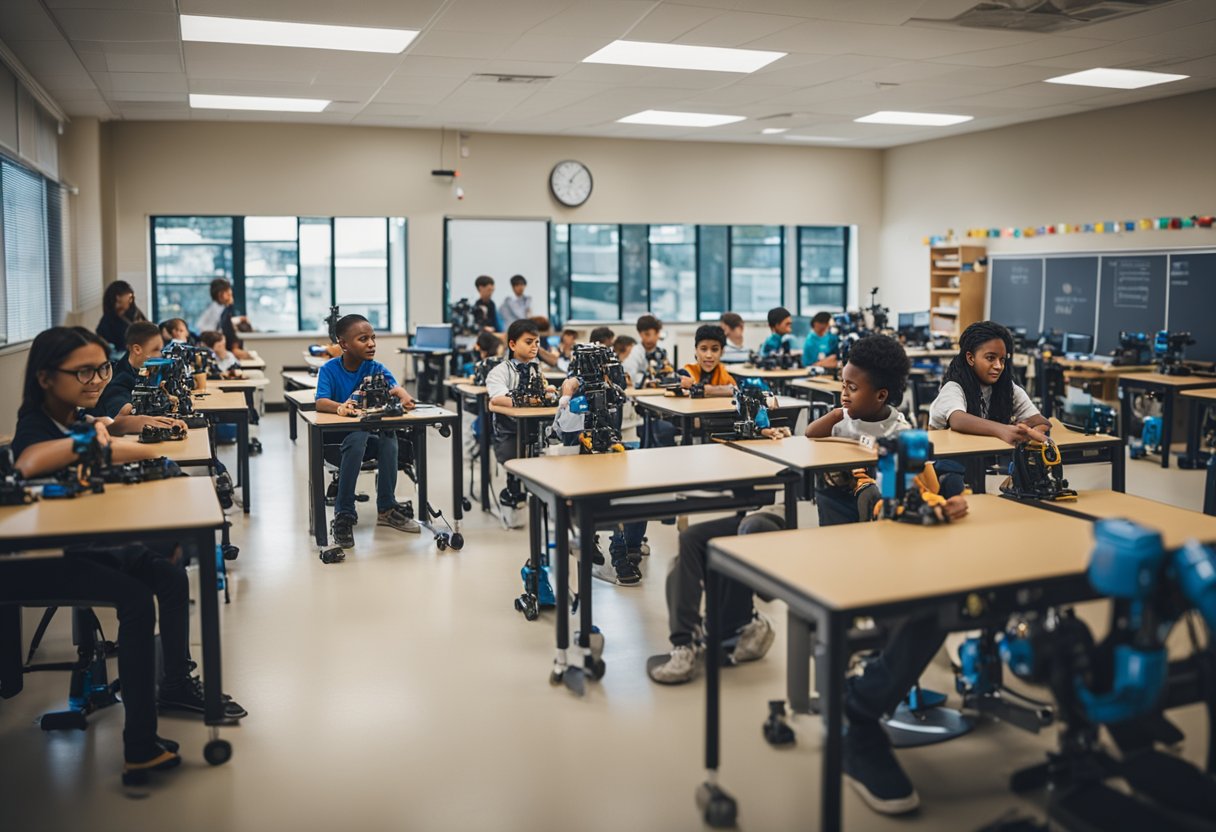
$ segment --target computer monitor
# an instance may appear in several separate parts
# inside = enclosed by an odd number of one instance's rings
[[[930,329],[930,311],[917,311],[919,312],[899,313],[897,320],[897,332],[904,337],[905,341],[912,344],[919,344],[928,342],[931,336]]]
[[[558,333],[557,335],[550,335],[542,336],[541,341],[544,348],[550,350],[555,350],[560,348],[561,337]]]
[[[1094,338],[1091,334],[1073,333],[1065,333],[1063,337],[1062,351],[1067,355],[1075,355],[1088,356],[1092,354]]]
[[[811,318],[803,316],[793,316],[792,323],[791,334],[796,342],[800,343],[804,341],[811,330]]]
[[[418,325],[416,329],[413,347],[417,349],[433,350],[438,351],[451,350],[454,344],[453,335],[453,328],[449,323],[440,325]]]

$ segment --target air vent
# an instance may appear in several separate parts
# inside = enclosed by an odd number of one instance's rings
[[[506,84],[542,84],[551,80],[556,76],[492,73],[477,73],[472,76],[472,80],[476,82]]]
[[[1179,0],[991,0],[979,4],[946,22],[970,28],[986,28],[1046,33],[1069,30],[1138,13],[1169,4]]]

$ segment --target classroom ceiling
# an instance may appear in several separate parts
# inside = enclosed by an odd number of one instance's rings
[[[0,37],[69,115],[128,120],[245,120],[462,129],[467,131],[792,144],[789,136],[816,137],[805,141],[840,147],[887,147],[1216,87],[1216,0],[1179,0],[1102,22],[1066,26],[1051,32],[968,27],[950,21],[978,4],[974,0],[378,0],[0,0]],[[422,30],[420,36],[400,55],[181,41],[179,13]],[[770,50],[790,53],[752,75],[580,63],[582,59],[616,39]],[[188,92],[333,99],[327,111],[313,115],[190,109]],[[1189,75],[1185,80],[1135,91],[1045,84],[1043,79],[1091,67],[1135,68]],[[617,119],[647,109],[721,113],[747,117],[737,123],[702,129],[616,123]],[[852,120],[878,110],[908,110],[971,115],[975,120],[947,128],[859,124]],[[1125,12],[1140,0],[1053,0],[1055,8]],[[1051,5],[1037,0],[997,0],[1013,10]],[[543,76],[529,83],[503,83],[494,75]],[[763,135],[763,128],[789,128],[786,134]]]

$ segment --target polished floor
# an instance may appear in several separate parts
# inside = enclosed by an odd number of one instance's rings
[[[0,703],[0,830],[459,830],[630,830],[665,832],[702,828],[692,795],[701,778],[703,685],[663,688],[648,682],[644,660],[667,646],[663,579],[674,552],[675,528],[653,524],[646,582],[638,589],[595,584],[596,620],[606,634],[607,676],[581,699],[546,683],[553,654],[552,612],[529,624],[512,607],[526,550],[526,531],[503,532],[496,519],[476,509],[465,524],[466,549],[439,553],[430,539],[376,527],[365,503],[355,549],[342,565],[323,566],[306,532],[306,442],[292,447],[283,414],[270,414],[259,429],[266,452],[253,460],[254,514],[235,516],[234,540],[243,548],[234,568],[233,603],[223,609],[224,685],[251,713],[240,727],[223,731],[235,746],[231,763],[212,769],[201,758],[207,731],[198,722],[165,717],[160,733],[183,742],[184,765],[147,788],[128,790],[120,784],[122,710],[113,708],[94,716],[86,733],[43,734],[35,723],[41,712],[63,706],[67,683],[65,674],[36,674],[19,697]],[[796,718],[797,748],[779,751],[766,746],[760,731],[768,699],[784,697],[784,608],[771,604],[779,636],[767,660],[724,672],[723,784],[739,799],[742,830],[815,829],[819,803],[820,729],[815,718]],[[848,830],[976,829],[1010,811],[1039,814],[1037,802],[1012,796],[1005,785],[1013,770],[1039,761],[1054,742],[1053,730],[1036,737],[1002,724],[986,723],[965,739],[899,754],[922,795],[922,810],[908,819],[879,818],[846,788],[845,820]],[[1128,463],[1128,491],[1192,508],[1201,504],[1202,475],[1139,461]],[[1171,712],[1189,736],[1182,753],[1193,761],[1205,755],[1206,722],[1200,707]],[[46,642],[45,658],[73,655],[64,615]],[[1068,471],[1078,487],[1105,487],[1109,468],[1089,465]],[[434,501],[448,510],[450,489],[447,465],[431,464]],[[928,675],[935,688],[953,690],[944,651]],[[432,459],[445,460],[449,444],[432,435]],[[1051,546],[1029,532],[1027,546]],[[813,512],[803,505],[802,522],[813,525]],[[37,615],[26,611],[27,638]]]

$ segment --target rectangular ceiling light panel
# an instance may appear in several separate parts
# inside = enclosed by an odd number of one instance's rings
[[[742,116],[687,112],[652,110],[645,110],[617,120],[619,123],[687,127],[711,127],[734,123],[745,120]]]
[[[973,116],[948,114],[895,111],[880,111],[853,120],[860,123],[924,126],[948,126],[962,123],[972,120]]]
[[[420,33],[414,30],[328,25],[249,19],[189,15],[181,14],[182,41],[206,42],[353,51],[394,54],[402,52]]]
[[[1119,89],[1135,89],[1182,80],[1190,76],[1184,75],[1125,69],[1095,68],[1052,78],[1045,79],[1047,83]]]
[[[788,54],[781,52],[636,41],[616,40],[582,60],[587,63],[612,64],[660,68],[745,73],[752,73]]]
[[[191,93],[189,97],[190,107],[197,109],[215,109],[296,112],[305,112],[314,113],[324,111],[331,101],[320,99],[290,98],[254,96],[199,94]]]

